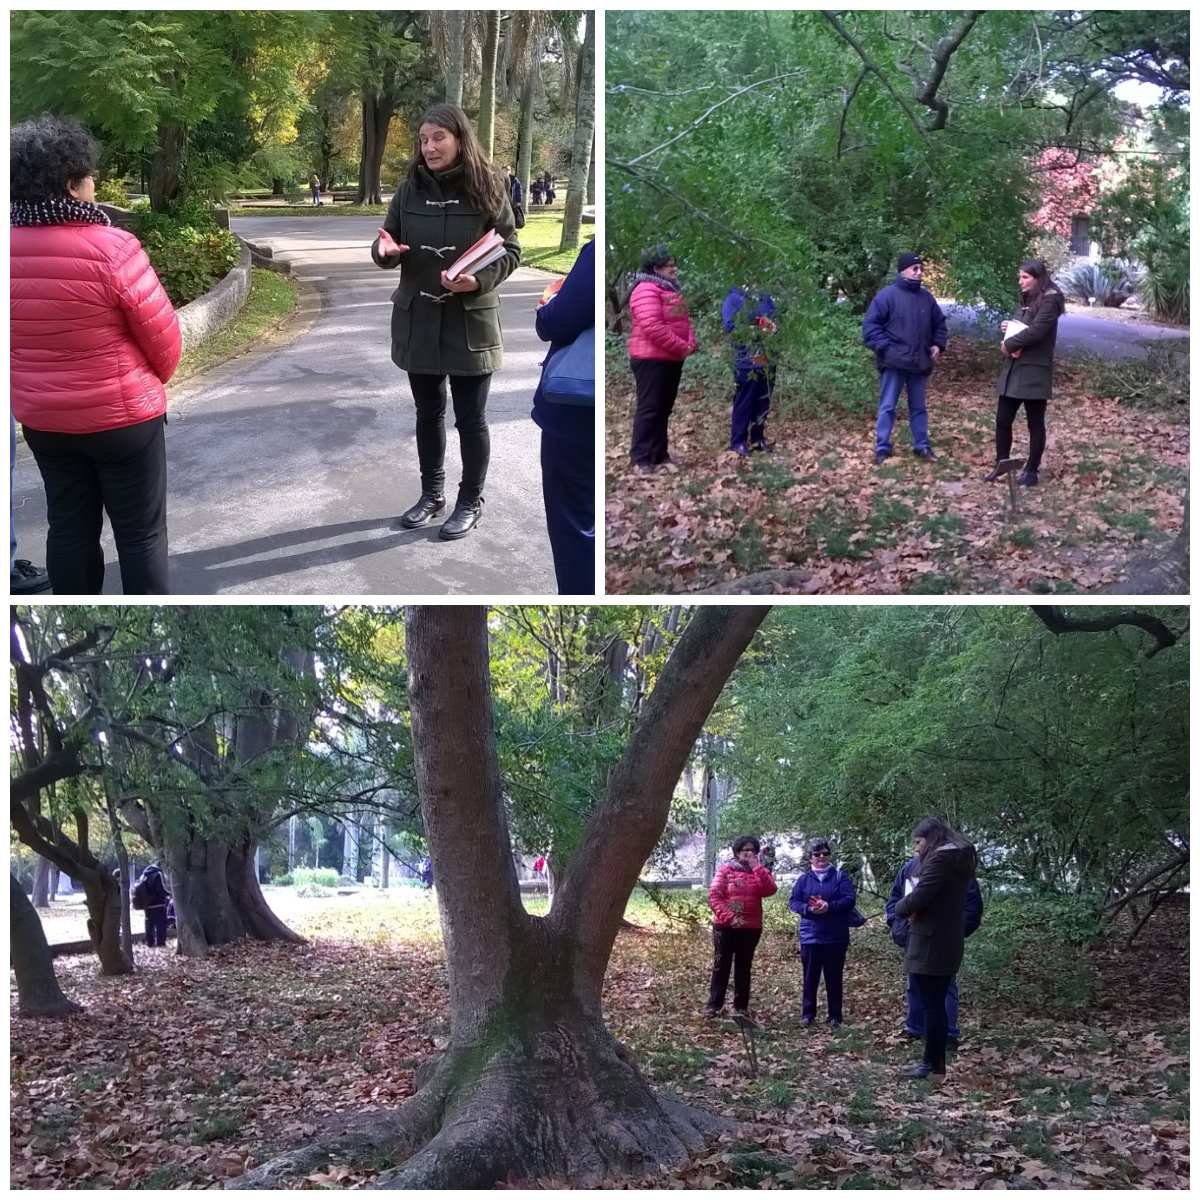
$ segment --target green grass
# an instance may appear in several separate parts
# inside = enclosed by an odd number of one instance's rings
[[[184,353],[173,380],[179,382],[216,364],[274,327],[295,308],[297,301],[296,287],[288,277],[266,269],[252,268],[251,289],[243,307],[225,327],[198,346]]]

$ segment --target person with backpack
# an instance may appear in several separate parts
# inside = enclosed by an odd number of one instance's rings
[[[749,1005],[752,961],[762,930],[762,900],[777,892],[777,885],[769,870],[759,862],[760,841],[752,836],[740,836],[732,844],[733,860],[722,865],[715,874],[709,892],[709,902],[714,914],[713,923],[714,959],[706,1017],[717,1017],[723,1009],[731,967],[734,975],[734,1013],[739,1016],[750,1019]]]
[[[796,880],[789,902],[790,911],[800,914],[799,937],[803,974],[802,1026],[810,1027],[815,1021],[819,983],[824,975],[829,1027],[836,1030],[843,1022],[843,973],[850,937],[851,916],[855,909],[856,890],[848,875],[832,864],[829,840],[818,836],[809,843],[811,867]]]
[[[145,913],[145,944],[149,947],[166,947],[167,908],[171,895],[167,888],[163,872],[157,863],[151,863],[140,875],[131,892],[131,902],[133,907]]]
[[[886,906],[886,919],[891,932],[891,940],[903,951],[907,949],[910,926],[907,920],[897,919],[896,904],[918,885],[920,874],[920,858],[914,854],[897,872]],[[925,1033],[924,1011],[912,975],[908,974],[906,989],[906,1015],[903,1025],[904,1033],[911,1039],[924,1041]],[[981,925],[983,902],[977,880],[973,876],[968,882],[965,910],[964,937],[970,937]],[[947,1048],[954,1050],[958,1048],[960,1037],[958,1023],[959,1001],[956,976],[952,976],[948,986],[945,1004],[947,1023]]]

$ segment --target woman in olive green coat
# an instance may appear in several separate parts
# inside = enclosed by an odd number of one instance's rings
[[[455,509],[440,529],[441,538],[461,538],[480,521],[490,448],[485,409],[491,375],[502,365],[503,351],[498,287],[520,263],[520,253],[505,175],[488,160],[464,112],[455,105],[439,104],[428,110],[420,120],[412,166],[396,190],[371,256],[384,269],[400,268],[400,283],[393,295],[391,360],[407,374],[416,406],[416,433],[422,495],[399,520],[406,529],[423,526],[444,510],[447,378],[464,467]],[[465,251],[492,229],[503,239],[504,251],[498,261],[449,281],[444,272]]]
[[[996,422],[997,463],[1010,457],[1016,412],[1024,405],[1030,438],[1030,446],[1025,468],[1018,481],[1020,486],[1037,486],[1038,471],[1046,442],[1045,413],[1052,393],[1054,356],[1058,321],[1065,308],[1064,296],[1054,285],[1042,260],[1028,260],[1019,267],[1018,280],[1023,302],[1014,317],[1024,328],[1009,332],[1012,321],[1002,323],[1002,352],[1004,357],[997,383],[999,395]],[[985,479],[991,481],[999,477],[999,469],[994,469]]]

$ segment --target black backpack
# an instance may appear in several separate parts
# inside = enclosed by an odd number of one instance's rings
[[[146,901],[145,898],[145,878],[139,878],[134,884],[131,890],[130,897],[130,903],[132,908],[136,910],[144,910]]]

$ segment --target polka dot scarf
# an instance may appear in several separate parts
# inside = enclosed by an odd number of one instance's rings
[[[105,225],[111,225],[109,217],[95,204],[74,199],[64,194],[37,201],[15,200],[10,203],[10,225],[15,226],[28,226],[70,223],[91,223]]]

